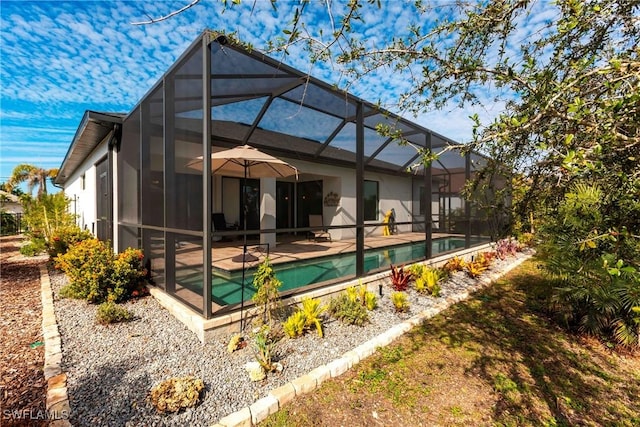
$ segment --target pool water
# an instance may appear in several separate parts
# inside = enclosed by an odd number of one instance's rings
[[[340,278],[355,277],[355,253],[335,255],[274,265],[276,276],[282,283],[281,292],[306,286],[312,284]],[[373,249],[365,251],[364,267],[366,272],[382,268],[388,267],[392,264],[401,264],[411,261],[423,259],[425,241],[389,247]],[[214,268],[212,284],[212,298],[215,303],[225,305],[240,303],[242,292],[241,287],[242,273],[238,271],[231,273],[220,271]],[[432,254],[435,255],[457,249],[464,248],[465,240],[460,238],[447,237],[432,241]],[[245,270],[245,282],[244,297],[245,301],[250,300],[255,291],[252,285],[252,280],[255,268]],[[198,293],[202,287],[197,285],[198,279],[194,277],[191,288]],[[481,238],[472,238],[471,246],[488,241]]]

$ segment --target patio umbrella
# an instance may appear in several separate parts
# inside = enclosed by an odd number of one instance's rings
[[[220,151],[211,154],[211,165],[212,173],[243,178],[243,183],[242,188],[245,188],[247,178],[262,178],[271,177],[275,178],[293,176],[298,177],[298,170],[286,162],[273,156],[267,154],[249,145],[243,145],[234,148]],[[247,256],[247,207],[245,203],[244,210],[243,235],[242,272],[241,295],[241,330],[242,328],[242,314],[244,302],[245,264]],[[203,169],[203,156],[200,156],[186,165],[191,168],[201,170]]]

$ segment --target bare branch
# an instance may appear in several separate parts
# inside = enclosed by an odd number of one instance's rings
[[[131,25],[145,25],[152,24],[166,20],[187,10],[194,6],[200,2],[200,0],[192,0],[192,2],[178,10],[172,12],[164,16],[157,18],[153,18],[147,21],[133,22],[132,21]]]

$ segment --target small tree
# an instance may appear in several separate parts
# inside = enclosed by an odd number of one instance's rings
[[[27,235],[32,238],[37,238],[49,240],[56,229],[63,227],[70,227],[75,225],[75,219],[74,215],[68,212],[69,199],[62,192],[54,194],[47,194],[35,199],[28,195],[22,196],[22,201],[24,209],[24,219],[27,226]]]
[[[257,305],[262,316],[262,321],[267,324],[271,325],[272,319],[272,312],[277,308],[279,299],[279,293],[278,289],[282,286],[282,282],[276,278],[275,272],[272,267],[268,258],[264,258],[266,259],[259,265],[257,270],[254,274],[253,282],[256,292],[252,298],[253,302]]]

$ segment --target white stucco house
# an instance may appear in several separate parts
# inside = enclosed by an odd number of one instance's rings
[[[338,89],[254,50],[248,51],[212,31],[204,31],[128,114],[86,111],[55,180],[74,201],[80,225],[93,231],[99,238],[112,241],[118,251],[131,246],[143,248],[154,284],[160,290],[207,320],[234,312],[251,298],[240,278],[240,264],[233,264],[233,250],[241,250],[243,238],[272,252],[289,251],[279,259],[282,273],[292,270],[285,287],[293,293],[330,285],[348,278],[357,278],[384,268],[384,257],[405,262],[433,257],[437,236],[456,237],[463,247],[488,238],[483,217],[459,196],[463,185],[485,158],[472,153],[461,156],[455,141]],[[198,170],[188,166],[196,157],[208,159],[213,153],[247,143],[296,167],[300,175],[283,178],[238,177],[215,173],[208,161]],[[331,236],[331,242],[309,242],[310,215],[319,215]],[[420,159],[416,147],[438,151],[447,145],[453,148],[431,165],[407,169]],[[397,129],[408,144],[404,145],[375,131],[379,124]],[[394,211],[395,234],[382,241],[385,216]],[[224,226],[214,223],[213,218],[224,218]],[[404,256],[399,246],[412,246]]]

